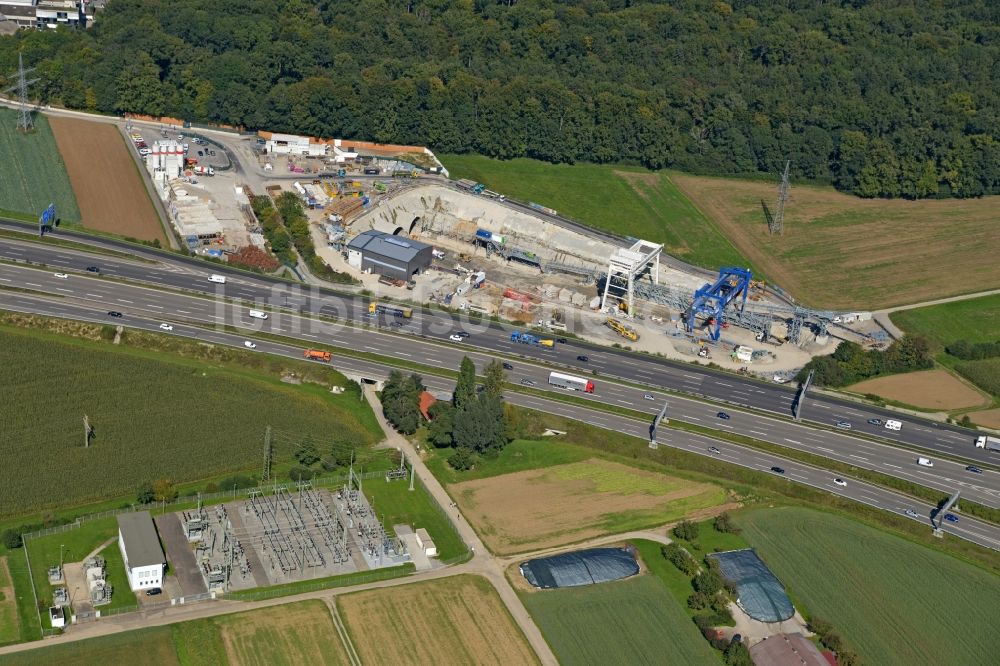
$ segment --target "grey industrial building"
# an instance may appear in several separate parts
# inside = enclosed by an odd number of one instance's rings
[[[348,264],[358,269],[401,280],[409,280],[413,275],[421,272],[430,266],[433,256],[432,246],[408,238],[372,230],[361,233],[347,244]]]

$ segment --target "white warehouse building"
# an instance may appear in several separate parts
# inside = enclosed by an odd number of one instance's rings
[[[294,135],[273,133],[265,143],[265,150],[271,154],[285,154],[318,157],[325,156],[327,152],[327,145],[309,137]]]
[[[121,514],[118,516],[119,534],[118,540],[130,586],[133,591],[160,587],[163,583],[163,575],[166,561],[154,523],[148,511]]]

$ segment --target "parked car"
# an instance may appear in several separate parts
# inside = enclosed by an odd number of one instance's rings
[[[58,272],[53,274],[55,278],[64,279],[68,279],[68,274]]]
[[[528,386],[535,386],[536,382],[534,380],[528,379],[522,379],[520,382],[521,385]]]
[[[146,156],[150,154],[151,154],[152,150],[146,147],[142,147],[144,148],[140,148],[138,152],[142,156]]]
[[[774,375],[773,378],[773,382],[781,384],[787,383],[787,379],[779,375]]]
[[[868,420],[868,424],[876,426],[881,426],[883,425],[883,421],[877,418],[873,418]]]
[[[982,469],[978,467],[973,465],[968,465],[965,469],[970,472],[978,474],[982,474],[983,473]]]
[[[959,517],[952,513],[948,513],[944,515],[944,520],[953,523],[959,523]]]
[[[708,448],[709,452],[717,455],[721,454],[721,450],[714,446],[712,446]]]
[[[840,478],[835,478],[834,481],[835,485],[837,485],[841,487],[846,487],[847,483],[844,479]]]
[[[781,467],[777,466],[771,466],[771,471],[777,474],[784,474],[785,470]]]
[[[504,362],[503,361],[502,366],[504,370],[512,370],[514,369],[511,363]]]
[[[153,587],[155,588],[150,588],[145,591],[145,596],[156,596],[162,594],[162,589],[158,587]]]
[[[852,427],[851,423],[846,421],[839,421],[836,423],[836,427],[843,429],[850,430]]]
[[[111,317],[119,318],[123,316],[122,312],[116,311],[108,311],[108,313],[107,314]]]
[[[173,326],[169,324],[165,323],[161,323],[159,327],[161,330],[168,331],[173,331]]]
[[[198,156],[200,157],[204,155],[203,151],[202,150],[198,150],[197,153]]]
[[[258,347],[257,346],[254,342],[250,341],[244,341],[244,346],[249,349],[255,349]]]
[[[904,513],[909,517],[914,518],[919,518],[919,514],[913,510],[908,508],[909,509],[906,509]]]
[[[724,420],[728,420],[731,418],[729,414],[721,411],[717,413],[717,417]]]
[[[585,355],[579,355],[575,358],[579,361],[584,362],[589,362],[589,357]]]

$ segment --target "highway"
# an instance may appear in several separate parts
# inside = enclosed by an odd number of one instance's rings
[[[60,279],[47,269],[0,264],[0,287],[13,286],[59,296],[61,301],[104,312],[107,322],[125,323],[135,315],[173,324],[238,327],[249,332],[262,331],[300,340],[303,347],[321,344],[347,348],[434,367],[456,370],[464,356],[470,356],[480,371],[495,355],[481,350],[478,335],[474,333],[463,342],[429,340],[405,333],[416,332],[417,322],[405,321],[396,328],[386,327],[383,318],[368,318],[369,327],[352,326],[301,316],[290,310],[271,309],[267,321],[248,317],[250,304],[234,303],[223,299],[166,291],[87,274],[74,273]],[[728,419],[718,418],[719,408],[700,401],[603,380],[602,375],[580,374],[596,382],[595,394],[574,393],[581,399],[618,408],[655,414],[667,398],[671,419],[746,436],[898,477],[950,494],[957,489],[969,500],[1000,509],[1000,474],[987,468],[981,475],[966,471],[965,464],[937,458],[933,469],[916,464],[917,453],[855,437],[844,431],[819,429],[762,414],[725,408]],[[496,346],[509,353],[509,380],[538,390],[552,390],[548,383],[549,369],[531,362],[510,358],[525,345],[509,342],[509,338]],[[10,295],[12,305],[21,308],[39,307],[57,310],[64,303],[46,303],[26,295]],[[234,278],[218,288],[229,296],[245,293],[240,281]],[[121,319],[106,317],[109,309],[125,314]],[[751,386],[748,391],[762,390]]]
[[[579,373],[595,373],[727,404],[765,411],[789,419],[796,392],[795,387],[779,385],[695,365],[622,351],[572,339],[552,350],[509,342],[511,328],[442,312],[418,310],[401,330],[441,341],[459,329],[473,334],[479,349],[555,364]],[[62,248],[0,238],[0,259],[47,264],[57,270],[80,271],[91,265],[99,265],[103,274],[208,294],[221,293],[206,278],[213,271],[231,276],[221,294],[265,305],[293,308],[304,314],[318,314],[361,322],[367,321],[367,299],[351,294],[347,295],[326,289],[300,288],[285,282],[230,270],[224,266],[105,239],[59,231],[59,235],[111,249],[125,249],[136,256],[162,262],[158,265],[126,261]],[[819,394],[810,393],[802,409],[803,421],[831,428],[839,421],[849,421],[855,432],[979,463],[1000,465],[1000,455],[974,448],[975,431]],[[904,426],[897,432],[867,423],[870,418],[903,420]],[[24,230],[24,224],[0,222],[0,228]],[[586,363],[576,360],[581,355],[589,357]]]
[[[907,509],[918,513],[915,519],[931,528],[930,517],[935,507],[902,494],[846,477],[847,487],[836,486],[833,473],[765,452],[720,441],[703,435],[661,427],[658,438],[661,446],[669,446],[744,467],[769,473],[774,465],[784,469],[784,478],[904,516]],[[242,348],[249,336],[182,323],[175,318],[142,311],[146,304],[138,303],[121,318],[109,318],[101,306],[69,297],[61,299],[0,290],[0,309],[28,312],[102,323],[111,323],[157,332],[161,323],[170,322],[174,328],[169,334]],[[543,397],[509,392],[505,397],[510,403],[585,422],[645,440],[648,435],[648,421],[596,410]],[[958,524],[944,523],[941,528],[946,532],[994,550],[1000,550],[1000,527],[962,515]],[[334,353],[333,365],[344,373],[378,379],[386,377],[391,368],[376,362]],[[302,347],[256,338],[257,349],[246,353],[269,353],[294,358],[302,358]],[[431,349],[439,349],[441,366],[453,367],[451,360],[467,350],[452,350],[428,343],[420,343]],[[449,391],[454,387],[452,380],[426,375],[423,380],[432,390]],[[660,402],[645,401],[640,395],[627,406],[652,412],[658,410]],[[510,372],[511,378],[538,376],[542,369],[526,366]],[[235,320],[240,318],[242,309],[225,305],[218,316]],[[384,336],[385,340],[371,346],[381,353],[382,345],[391,344],[394,336]],[[292,318],[272,316],[267,322],[280,320],[291,326]],[[93,293],[107,289],[103,286],[87,285]],[[0,279],[7,279],[6,266],[1,266]],[[709,451],[709,447],[717,447],[718,455]],[[734,415],[733,420],[741,419],[744,415]],[[42,285],[44,280],[39,279],[33,284]],[[477,353],[480,361],[488,357]]]

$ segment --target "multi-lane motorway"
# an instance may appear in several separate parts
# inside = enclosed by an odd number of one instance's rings
[[[272,333],[300,340],[303,345],[329,344],[434,367],[456,369],[464,355],[473,359],[480,370],[494,357],[494,351],[518,352],[523,345],[501,339],[492,351],[482,351],[479,332],[460,342],[431,340],[410,334],[418,331],[418,322],[406,322],[395,328],[351,326],[302,316],[289,309],[273,308],[265,321],[248,317],[249,306],[224,299],[174,292],[76,272],[61,278],[48,269],[0,264],[0,286],[12,286],[55,295],[63,302],[123,313],[122,323],[133,316],[157,318],[162,322],[235,327]],[[599,374],[584,374],[596,382],[595,394],[577,394],[592,403],[655,414],[665,399],[669,399],[669,418],[750,437],[903,478],[945,493],[961,490],[966,499],[1000,508],[1000,474],[988,469],[979,474],[966,471],[966,464],[937,458],[933,469],[917,465],[917,453],[851,436],[848,432],[813,428],[764,413],[724,408],[727,419],[719,418],[720,408],[700,401],[645,388],[616,383]],[[507,374],[512,382],[548,391],[549,368],[526,360],[515,360],[505,353],[512,368]],[[242,281],[234,278],[218,289],[229,297],[246,295]],[[15,296],[14,304],[22,308],[35,301],[26,295]],[[764,390],[751,384],[748,395]],[[63,303],[51,303],[44,307],[58,309]],[[837,419],[851,418],[846,412],[836,414]],[[592,351],[592,362],[600,359]]]
[[[846,487],[836,485],[830,472],[753,449],[715,440],[707,436],[683,431],[661,429],[659,439],[663,444],[768,473],[774,465],[783,468],[785,478],[904,516],[909,509],[930,529],[931,505],[876,486],[848,478]],[[162,323],[173,325],[172,334],[240,348],[249,336],[205,326],[183,315],[196,315],[195,309],[184,313],[162,313],[148,307],[159,305],[165,310],[173,305],[163,305],[163,294],[147,290],[139,290],[130,294],[139,300],[117,305],[125,316],[109,319],[104,306],[86,299],[76,299],[66,290],[64,298],[39,297],[29,293],[0,291],[0,308],[106,323],[111,322],[148,330],[159,330]],[[597,426],[643,438],[648,434],[648,421],[600,411],[543,397],[509,392],[506,399],[515,404],[587,422]],[[963,516],[958,524],[944,523],[942,527],[945,531],[991,549],[1000,550],[1000,527]],[[384,378],[390,369],[375,361],[336,354],[333,363],[344,372],[372,378]],[[256,348],[252,353],[267,353],[301,359],[303,347],[254,337]],[[252,327],[242,315],[245,309],[225,304],[217,315],[206,317],[210,322],[232,324],[241,321],[248,328]],[[454,349],[430,343],[422,343],[426,354],[437,354],[441,366],[452,366],[451,361],[470,349]],[[513,379],[545,376],[545,370],[519,361],[511,373]],[[86,286],[93,297],[105,292],[104,298],[111,298],[119,286],[95,280]],[[450,391],[454,383],[444,378],[425,376],[425,383],[434,390]],[[628,408],[654,409],[650,402],[626,387],[619,387],[632,392]],[[385,355],[395,336],[382,336],[369,350]],[[293,327],[293,318],[272,316],[267,322],[282,322],[281,327]],[[29,289],[43,288],[46,282],[37,271]],[[8,267],[0,267],[0,280],[9,279]],[[68,280],[85,281],[84,276],[71,276]],[[734,414],[733,421],[752,415]],[[717,454],[709,453],[710,446],[719,449]],[[473,352],[480,361],[487,357]]]
[[[796,393],[795,387],[776,385],[707,368],[580,342],[574,339],[550,349],[510,343],[510,329],[438,312],[415,311],[413,319],[406,321],[402,331],[441,341],[461,328],[474,335],[476,348],[486,352],[512,354],[565,367],[576,373],[592,373],[762,411],[789,418]],[[129,252],[162,262],[156,265],[92,256],[67,249],[0,238],[0,259],[46,264],[54,268],[78,271],[89,265],[100,265],[103,274],[214,295],[219,290],[205,278],[211,271],[227,274],[231,279],[222,291],[227,296],[274,307],[292,308],[304,314],[320,314],[358,322],[367,322],[367,299],[352,295],[342,295],[329,290],[298,289],[280,281],[229,271],[224,267],[132,246]],[[911,416],[900,417],[899,413],[813,393],[805,400],[802,415],[804,422],[832,427],[839,421],[851,422],[852,431],[980,463],[997,464],[999,456],[973,447],[974,431]],[[872,419],[896,418],[905,422],[901,431],[892,431],[867,422]],[[89,243],[119,249],[122,245],[115,240],[84,238]],[[23,225],[0,222],[0,229],[6,227],[24,231]],[[585,363],[578,360],[579,355],[589,357]]]

